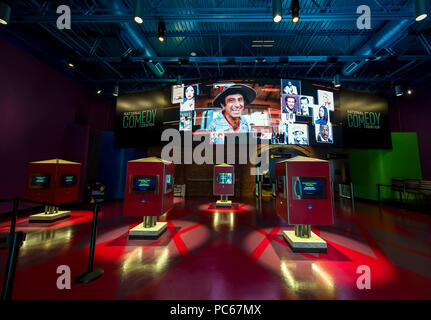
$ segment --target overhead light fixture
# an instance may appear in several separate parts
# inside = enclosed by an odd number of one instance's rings
[[[148,63],[152,63],[152,59],[148,58],[143,58],[142,61]]]
[[[69,55],[68,61],[68,65],[70,68],[74,68],[75,66],[75,56],[73,55]]]
[[[136,3],[135,9],[134,20],[136,23],[141,24],[143,23],[143,5],[142,0],[137,0]]]
[[[421,21],[427,18],[428,15],[427,0],[415,0],[415,20],[417,21]]]
[[[396,85],[395,88],[395,92],[396,96],[402,96],[403,94],[403,93],[401,85]]]
[[[413,90],[412,89],[408,89],[407,92],[408,95],[412,95],[413,94]]]
[[[282,1],[280,0],[273,0],[272,6],[273,14],[273,20],[275,23],[279,23],[282,19]]]
[[[166,30],[165,23],[163,22],[159,22],[158,25],[158,39],[160,42],[164,42],[165,38],[165,34]]]
[[[256,58],[255,61],[257,63],[262,63],[266,61],[265,58]]]
[[[117,96],[116,97],[119,95],[119,86],[117,83],[114,87],[113,96]]]
[[[102,92],[102,90],[100,89],[99,90],[98,88],[97,93],[99,96]]]
[[[196,52],[191,52],[190,55],[194,57],[198,55],[197,54]]]
[[[264,47],[269,48],[274,46],[274,40],[253,40],[252,43],[251,47],[253,48]]]
[[[11,11],[11,7],[8,5],[2,2],[0,2],[0,23],[4,25],[5,25],[9,24]]]
[[[338,74],[334,76],[333,84],[335,88],[341,87],[340,76],[339,74]]]
[[[299,14],[300,8],[299,4],[299,0],[292,0],[291,3],[292,21],[294,24],[298,22],[299,22],[300,19]]]

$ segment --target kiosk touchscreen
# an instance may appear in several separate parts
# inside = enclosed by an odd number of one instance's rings
[[[31,215],[29,219],[30,222],[50,222],[70,216],[70,211],[59,211],[59,205],[79,200],[79,186],[80,180],[81,164],[74,162],[58,159],[51,160],[41,161],[29,163],[28,171],[27,184],[25,195],[25,199],[41,202],[48,203],[45,207],[45,211],[39,214]]]
[[[216,202],[216,207],[226,207],[230,208],[232,206],[232,202],[228,198],[229,195],[232,196],[234,195],[234,167],[231,165],[225,164],[222,164],[214,166],[213,189],[213,194],[217,196],[220,195],[221,199]]]
[[[167,229],[167,222],[157,222],[157,217],[167,213],[173,206],[173,189],[175,166],[173,163],[154,157],[128,161],[124,207],[124,214],[130,216],[143,216],[143,223],[137,226],[129,231],[129,237],[134,238],[157,238]]]
[[[331,184],[329,169],[329,163],[325,160],[302,157],[295,157],[276,164],[276,206],[277,214],[289,223],[294,226],[294,231],[284,231],[283,233],[286,239],[292,247],[294,251],[303,252],[326,252],[326,242],[311,231],[311,225],[328,225],[333,224],[333,214]]]

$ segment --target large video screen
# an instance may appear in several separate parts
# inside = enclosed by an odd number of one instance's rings
[[[330,87],[326,88],[321,85],[313,87],[312,85],[302,86],[301,81],[295,80],[282,79],[271,83],[265,83],[254,81],[239,81],[204,83],[184,85],[184,93],[180,108],[179,131],[208,132],[212,144],[222,144],[227,142],[227,138],[230,134],[243,133],[250,134],[259,139],[267,139],[273,144],[309,145],[317,143],[328,144],[334,144],[334,132],[330,114],[334,112],[337,92]]]
[[[373,147],[390,148],[390,132],[387,109],[387,101],[383,94],[334,88],[332,83],[325,83],[292,79],[275,79],[253,79],[205,81],[159,88],[141,92],[120,95],[117,102],[115,141],[115,147],[135,147],[161,144],[160,137],[163,130],[169,128],[177,129],[181,133],[190,132],[195,135],[206,135],[212,144],[221,144],[232,143],[228,136],[252,136],[261,140],[266,139],[269,143],[277,145],[299,145],[321,147],[355,147],[362,148]]]

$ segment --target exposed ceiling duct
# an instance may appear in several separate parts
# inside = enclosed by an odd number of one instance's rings
[[[121,36],[127,43],[130,47],[138,51],[140,56],[153,57],[158,56],[151,45],[142,33],[138,24],[137,24],[132,20],[129,22],[125,22],[121,23]],[[106,0],[99,1],[105,9],[111,7],[116,10],[119,10],[118,14],[124,13],[128,9],[121,0],[112,1]],[[161,77],[165,74],[165,69],[162,63],[158,62],[154,63],[151,61],[144,62],[157,77]]]
[[[393,21],[389,22],[374,36],[369,40],[360,48],[353,55],[371,55],[375,54],[379,51],[385,47],[389,47],[391,46],[402,37],[406,35],[409,27],[414,23],[414,19],[404,19],[400,21]],[[346,63],[343,67],[342,71],[344,76],[351,76],[358,70],[367,63],[367,59],[360,60]]]

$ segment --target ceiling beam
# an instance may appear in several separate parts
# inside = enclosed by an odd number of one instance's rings
[[[136,57],[130,57],[132,62],[141,62],[145,59],[150,59],[157,62],[177,63],[180,59],[187,58],[192,63],[198,62],[199,63],[222,63],[227,62],[228,59],[234,59],[238,63],[250,62],[254,63],[257,58],[264,58],[266,62],[278,63],[281,58],[288,58],[289,62],[326,62],[328,58],[333,56],[325,56],[320,56],[247,56],[223,56],[201,57],[179,57],[181,56],[163,57],[159,56],[155,57],[142,56]],[[78,58],[78,61],[87,62],[97,62],[101,60],[109,62],[121,62],[122,57],[97,57],[89,56],[87,57],[82,57]],[[366,55],[349,55],[347,56],[337,56],[339,62],[345,62],[356,61],[371,58],[375,58],[374,56]],[[413,60],[431,60],[431,56],[427,55],[398,55],[398,60],[402,61]]]
[[[158,8],[157,12],[146,12],[142,17],[144,21],[159,21],[161,16],[165,22],[173,21],[208,22],[272,22],[272,10],[266,8],[194,8],[192,13],[188,8]],[[356,12],[357,7],[352,7],[335,8],[328,7],[324,8],[308,8],[306,12],[301,12],[301,22],[314,21],[319,21],[323,22],[332,21],[346,21],[353,22],[357,20],[359,16]],[[115,13],[109,10],[103,9],[99,9],[88,15],[88,9],[84,14],[83,10],[72,10],[72,23],[113,23],[132,22],[134,15],[131,9]],[[405,6],[387,6],[384,10],[376,6],[372,8],[372,15],[373,21],[382,21],[406,19],[413,19],[413,6],[407,5]],[[15,11],[11,18],[11,24],[20,23],[55,23],[59,16],[53,10],[44,10],[45,16],[39,11],[32,13]],[[280,24],[287,24],[291,22],[284,20]]]

